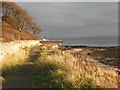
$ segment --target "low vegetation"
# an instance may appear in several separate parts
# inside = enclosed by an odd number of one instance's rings
[[[2,71],[3,69],[3,76],[10,76],[11,73],[15,73],[18,68],[19,70],[19,66],[23,64],[26,60],[29,60],[35,64],[35,68],[33,78],[34,78],[33,83],[34,81],[34,86],[38,88],[86,88],[90,89],[95,88],[117,88],[118,86],[118,74],[114,71],[110,69],[107,69],[101,68],[97,66],[93,63],[87,62],[82,60],[78,60],[78,58],[74,57],[72,54],[63,52],[61,49],[54,44],[47,44],[43,45],[40,45],[33,48],[26,48],[12,55],[9,55],[7,56],[2,64],[3,66]],[[30,53],[30,51],[36,53],[37,53],[37,58],[29,58],[28,56]],[[0,79],[4,80],[3,78]]]
[[[16,29],[15,29],[9,24],[3,21],[2,24],[2,37],[4,38],[4,42],[12,41],[17,40],[36,40],[39,38],[33,34],[32,34],[29,32],[21,31],[21,32]]]
[[[1,67],[2,71],[2,75],[5,76],[9,75],[11,73],[16,72],[16,71],[20,65],[21,65],[26,61],[29,54],[29,49],[27,48],[25,49],[23,49],[13,54],[9,55],[8,55],[3,59],[2,64],[2,69]]]
[[[54,45],[43,45],[40,49],[39,47],[40,52],[39,56],[40,56],[36,62],[37,70],[36,68],[35,79],[37,87],[42,88],[77,88],[90,88],[88,89],[101,87],[104,88],[113,88],[117,87],[117,73],[111,70],[106,70],[96,66],[94,64],[79,60],[78,61],[75,57],[68,53],[64,53],[64,55],[61,50],[56,49],[52,49],[52,46]]]

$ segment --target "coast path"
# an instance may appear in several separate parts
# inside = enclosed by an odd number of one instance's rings
[[[34,72],[36,68],[34,61],[36,60],[35,55],[38,55],[36,53],[40,52],[39,51],[38,47],[33,47],[30,51],[29,56],[26,62],[20,66],[16,72],[12,73],[9,75],[4,77],[5,81],[5,82],[2,83],[2,87],[5,88],[34,88],[35,87],[34,84],[35,86],[34,81]]]

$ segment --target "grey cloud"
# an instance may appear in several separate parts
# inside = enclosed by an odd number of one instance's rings
[[[78,2],[80,3],[41,3],[43,2],[32,3],[26,2],[28,3],[17,3],[20,5],[28,11],[32,16],[36,18],[36,21],[40,24],[43,31],[42,33],[48,33],[50,37],[61,37],[59,38],[66,37],[79,37],[86,36],[109,35],[117,35],[118,30],[117,28],[118,16],[117,3],[104,2],[98,3],[99,2],[84,3]]]

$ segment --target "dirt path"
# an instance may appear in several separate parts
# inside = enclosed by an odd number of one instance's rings
[[[8,76],[4,77],[5,81],[5,82],[2,83],[2,87],[5,88],[34,88],[34,79],[33,81],[34,77],[35,66],[34,61],[37,59],[36,56],[37,55],[36,52],[38,53],[38,51],[36,47],[35,47],[31,49],[30,52],[28,60],[22,65],[20,66],[18,70],[14,73],[13,73]]]
[[[18,71],[13,74],[12,73],[9,77],[5,77],[6,82],[3,83],[3,88],[32,88],[33,86],[33,75],[35,67],[34,63],[28,62],[27,62],[21,66]]]

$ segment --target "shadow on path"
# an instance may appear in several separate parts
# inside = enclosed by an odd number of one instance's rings
[[[38,60],[40,50],[39,52],[39,46],[35,46],[37,47],[32,47],[29,53],[29,57],[28,57],[26,62],[20,66],[18,70],[15,72],[9,75],[4,77],[5,81],[2,83],[2,87],[5,88],[34,88],[34,72],[36,68],[34,61]]]

